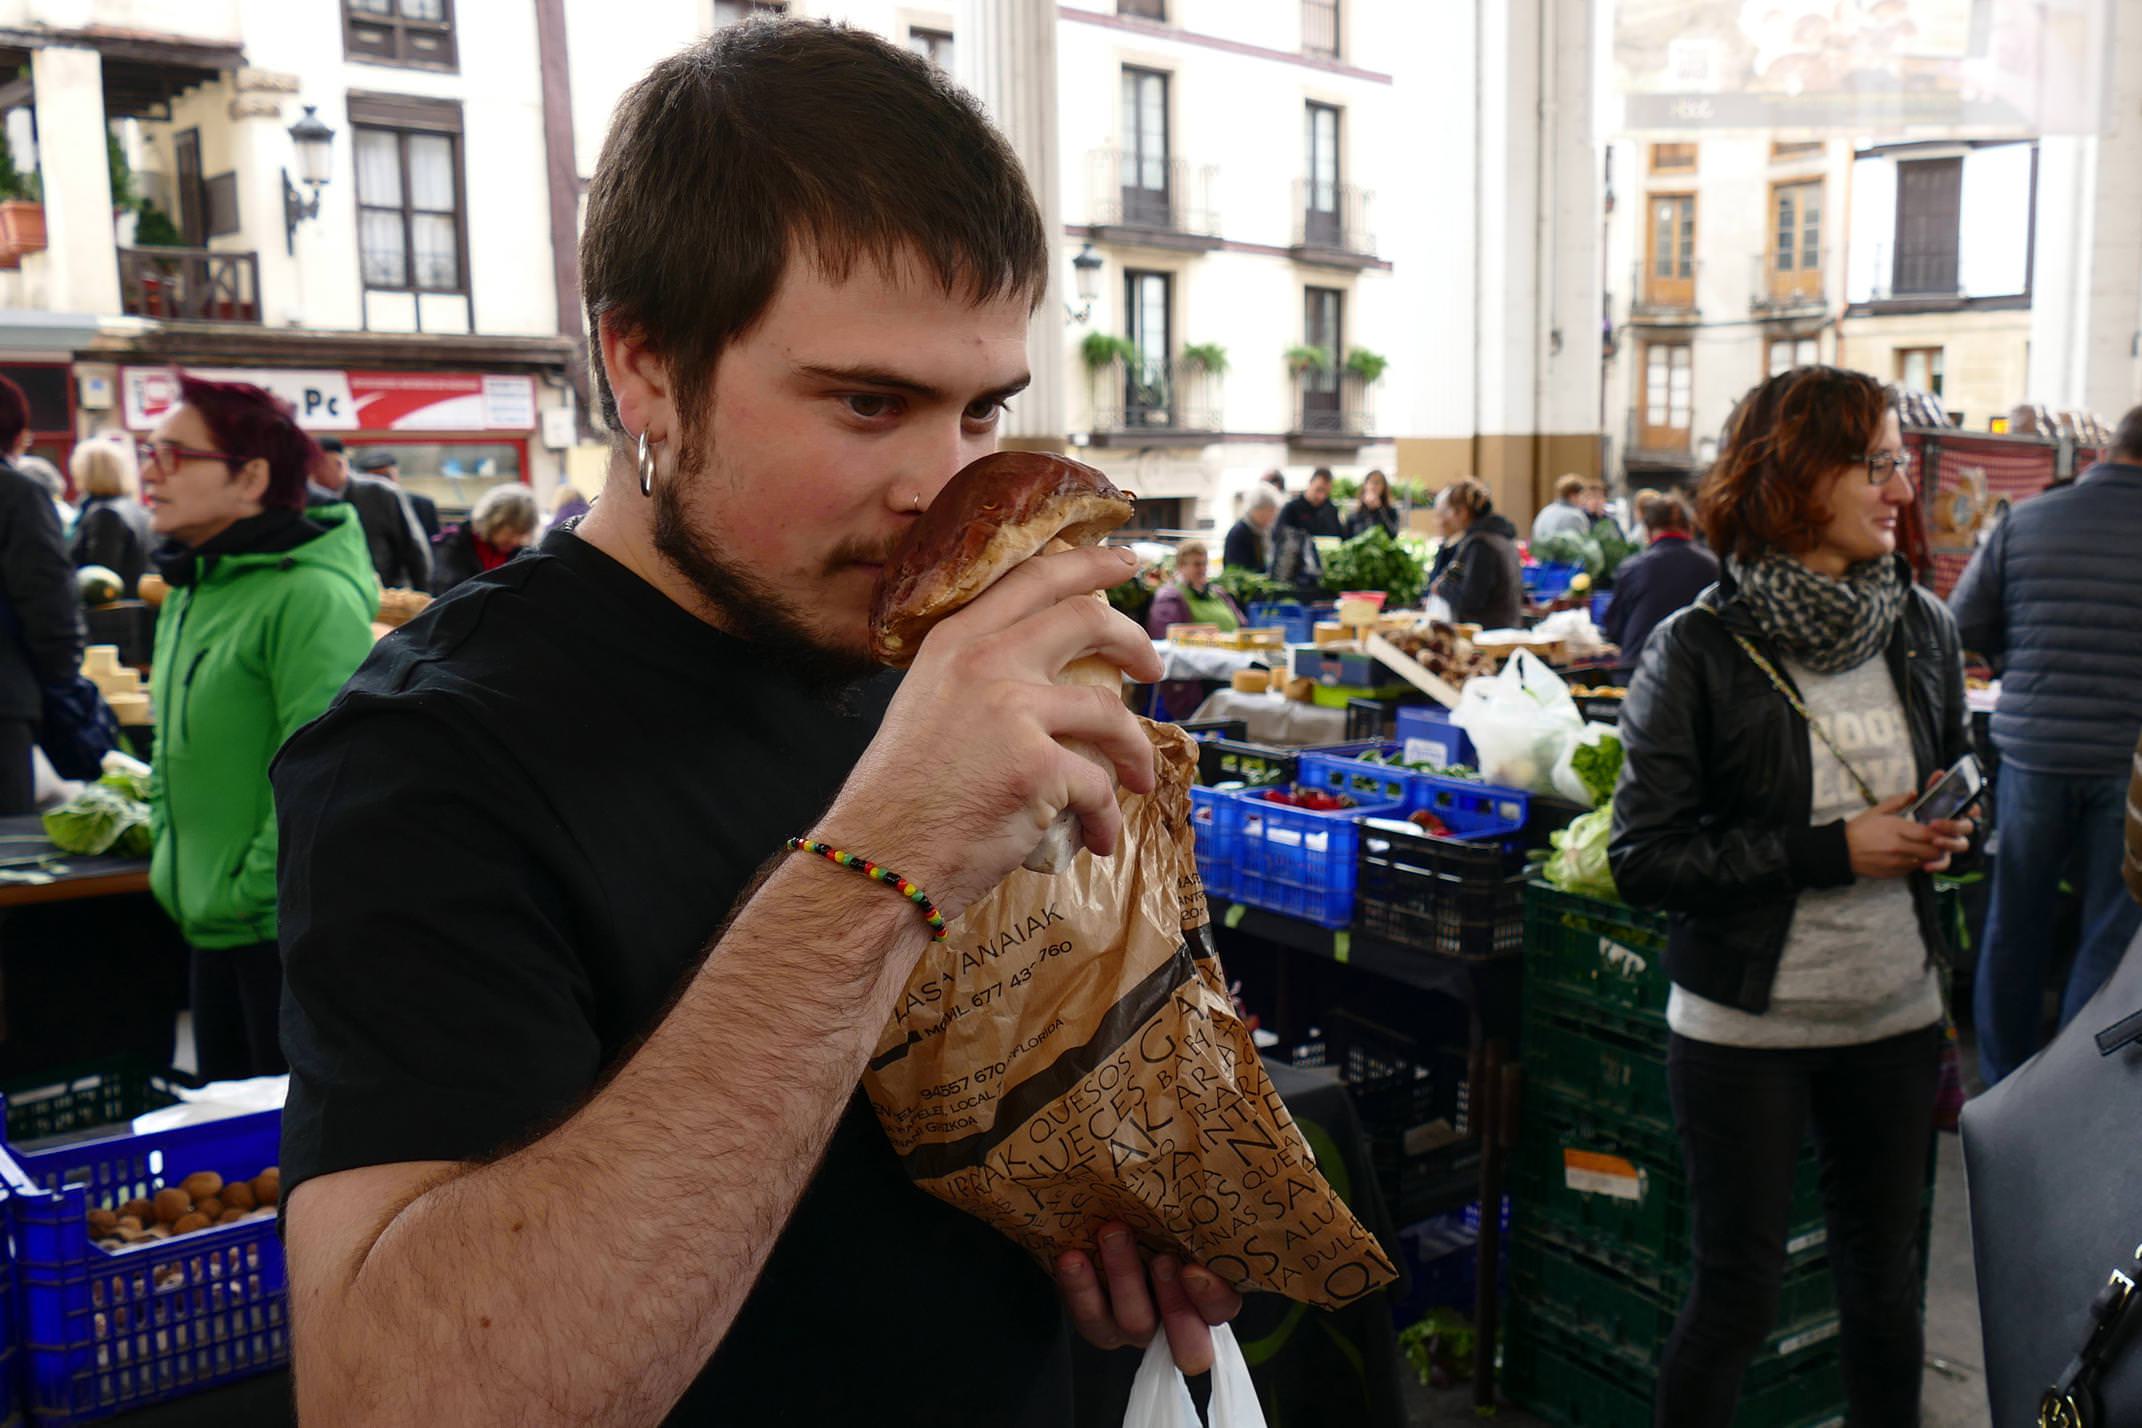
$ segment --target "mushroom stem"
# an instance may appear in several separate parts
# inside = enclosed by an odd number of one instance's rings
[[[1022,865],[1027,869],[1051,876],[1067,869],[1083,846],[1082,826],[1076,814],[1066,810],[1060,813]],[[1054,680],[1060,685],[1091,685],[1120,690],[1123,674],[1114,664],[1098,656],[1085,656],[1067,665]],[[1097,747],[1080,740],[1062,740],[1063,746],[1069,751],[1096,764],[1113,777],[1113,764]],[[1074,548],[1059,539],[1048,542],[1040,553],[1049,554]],[[1106,600],[1104,595],[1096,593],[1092,598]]]

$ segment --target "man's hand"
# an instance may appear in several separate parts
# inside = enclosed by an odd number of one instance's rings
[[[1155,782],[1151,746],[1116,689],[1053,683],[1068,664],[1096,654],[1146,684],[1162,672],[1148,633],[1092,594],[1120,582],[1135,569],[1135,558],[1124,550],[1093,547],[1030,559],[930,632],[875,738],[814,836],[895,867],[927,891],[949,920],[1019,866],[1061,812],[1077,813],[1092,852],[1112,853],[1122,827],[1115,782],[1135,793],[1151,792]],[[1115,776],[1063,746],[1066,740],[1093,745],[1113,764]]]
[[[1164,1328],[1177,1367],[1189,1376],[1210,1371],[1214,1358],[1209,1327],[1230,1322],[1242,1308],[1241,1296],[1200,1265],[1182,1266],[1172,1256],[1157,1257],[1149,1267],[1143,1264],[1133,1236],[1124,1225],[1110,1222],[1099,1233],[1099,1270],[1089,1255],[1075,1251],[1060,1256],[1055,1270],[1059,1291],[1079,1333],[1098,1348],[1144,1347],[1158,1328]]]

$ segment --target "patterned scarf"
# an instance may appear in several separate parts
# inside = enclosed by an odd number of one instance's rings
[[[1749,564],[1729,557],[1728,567],[1763,634],[1794,660],[1820,674],[1834,674],[1855,668],[1884,650],[1900,617],[1907,591],[1894,556],[1854,565],[1841,580],[1821,575],[1788,556],[1773,553]]]

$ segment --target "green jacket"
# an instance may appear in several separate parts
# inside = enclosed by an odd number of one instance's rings
[[[287,736],[322,713],[371,648],[370,623],[378,608],[379,592],[362,529],[351,507],[333,504],[304,513],[324,531],[286,549],[241,551],[202,559],[193,585],[174,584],[157,620],[152,687],[156,713],[156,743],[152,782],[152,891],[191,945],[210,950],[272,941],[277,937],[276,886],[277,831],[267,768]]]

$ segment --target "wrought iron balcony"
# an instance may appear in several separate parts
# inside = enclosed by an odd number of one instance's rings
[[[1660,274],[1652,260],[1639,260],[1632,269],[1630,322],[1694,323],[1700,316],[1697,294],[1703,271],[1703,261],[1698,258],[1690,260],[1685,273]]]
[[[1221,429],[1221,379],[1203,368],[1170,360],[1139,358],[1127,362],[1118,360],[1091,372],[1092,430],[1097,437],[1164,437],[1174,434],[1210,434]]]
[[[1218,217],[1211,203],[1217,169],[1178,158],[1156,158],[1121,149],[1102,149],[1089,153],[1092,235],[1101,241],[1135,241],[1150,245],[1208,251],[1220,245]]]
[[[1821,315],[1828,308],[1824,286],[1830,252],[1824,248],[1818,252],[1816,266],[1782,271],[1774,266],[1772,255],[1751,257],[1750,314],[1760,318],[1784,318]]]
[[[1294,256],[1300,261],[1333,267],[1360,268],[1375,263],[1376,242],[1368,220],[1374,192],[1354,185],[1299,179],[1294,183]]]
[[[1297,445],[1319,445],[1358,446],[1369,441],[1374,422],[1369,385],[1353,372],[1343,370],[1329,373],[1306,371],[1295,375],[1295,423],[1289,438]]]
[[[196,248],[152,247],[118,250],[122,311],[129,316],[192,321],[257,324],[261,321],[257,254],[250,252],[235,253]]]

